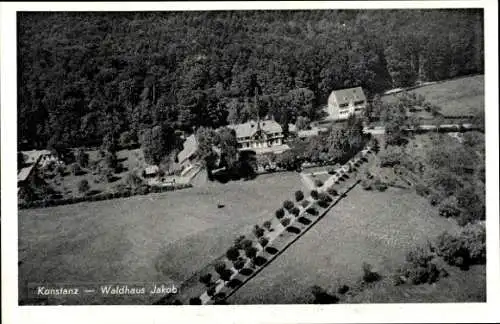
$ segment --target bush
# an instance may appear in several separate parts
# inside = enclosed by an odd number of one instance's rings
[[[198,297],[192,297],[194,298],[190,298],[189,303],[191,305],[201,305],[202,303],[201,299]]]
[[[295,192],[295,200],[298,202],[302,201],[304,198],[304,193],[301,191],[299,190]]]
[[[250,247],[252,247],[253,243],[251,240],[247,239],[246,239],[242,241],[241,245],[243,250],[245,250]]]
[[[89,163],[89,155],[82,149],[78,149],[77,153],[76,154],[76,159],[77,163],[83,167],[87,167]]]
[[[294,207],[293,209],[292,207],[291,214],[292,214],[296,217],[299,216],[300,212],[300,209],[298,207]]]
[[[327,193],[331,195],[332,196],[338,196],[338,193],[336,189],[332,186],[327,189]]]
[[[323,200],[319,200],[318,203],[317,203],[319,207],[323,208],[327,208],[329,205],[329,203],[328,202]]]
[[[235,269],[239,270],[243,268],[245,264],[245,261],[241,258],[239,258],[233,262],[233,265]]]
[[[72,174],[75,175],[79,175],[82,171],[80,165],[77,163],[73,163],[72,165],[71,163],[70,169]]]
[[[327,170],[328,174],[332,175],[336,173],[335,168],[331,167],[330,166]]]
[[[421,184],[417,184],[415,187],[416,193],[421,196],[423,197],[427,197],[430,193],[430,190],[425,186]]]
[[[245,249],[245,254],[249,259],[253,259],[256,255],[258,251],[256,247],[250,246]]]
[[[220,274],[220,278],[224,281],[226,282],[229,281],[233,273],[231,270],[232,269],[224,269]]]
[[[210,273],[206,273],[208,274],[201,275],[199,279],[200,282],[207,286],[209,286],[211,284],[212,280],[212,275]]]
[[[269,239],[266,237],[262,237],[259,239],[259,243],[263,248],[269,243]]]
[[[331,203],[333,201],[331,197],[327,194],[322,192],[318,194],[318,199],[319,201],[323,201],[327,203]]]
[[[316,200],[318,199],[318,191],[316,190],[312,190],[310,194],[313,199]]]
[[[348,286],[344,284],[345,285],[341,285],[338,289],[338,291],[337,289],[338,293],[343,295],[344,294],[348,292],[350,288],[348,287],[350,286]]]
[[[431,194],[429,197],[429,201],[432,206],[435,206],[439,204],[441,200],[441,197],[437,194]]]
[[[278,208],[280,209],[276,210],[275,214],[278,219],[280,219],[284,217],[285,213],[283,208]]]
[[[126,179],[126,183],[129,187],[134,188],[139,187],[143,184],[143,180],[136,174],[136,172],[131,171],[127,174]]]
[[[207,290],[207,295],[211,297],[215,295],[216,291],[216,287],[217,286],[214,285],[210,286]]]
[[[362,278],[365,283],[371,283],[380,280],[381,277],[380,276],[377,272],[373,271],[373,269],[371,265],[365,262],[364,262],[362,267],[363,271],[363,276]]]
[[[87,180],[85,178],[78,183],[78,190],[79,192],[84,194],[88,192],[90,190],[90,186]]]
[[[263,227],[269,231],[271,231],[272,224],[271,221],[266,221],[263,223]]]
[[[460,267],[465,270],[471,265],[476,264],[486,264],[486,235],[484,225],[480,224],[470,224],[465,226],[459,234],[454,234],[444,233],[439,236],[436,243],[438,253],[448,264]]]
[[[284,219],[280,219],[282,220],[280,221],[283,226],[286,227],[290,224],[290,219],[288,218],[282,218]]]
[[[258,238],[262,237],[264,235],[265,231],[265,230],[257,225],[256,224],[253,230],[254,235]]]
[[[306,209],[306,212],[314,216],[320,215],[319,214],[319,213],[314,207],[310,207]]]
[[[408,253],[406,257],[406,261],[403,267],[397,273],[395,284],[399,284],[405,281],[408,281],[416,285],[424,283],[433,283],[438,280],[441,272],[436,263],[434,263],[434,251],[429,247],[418,247]]]
[[[314,301],[312,301],[316,304],[333,304],[338,303],[339,299],[336,295],[332,295],[327,293],[326,290],[318,286],[314,286],[311,288],[311,292],[314,297]]]
[[[316,187],[320,187],[323,186],[324,182],[319,179],[315,179],[314,183]]]
[[[60,165],[59,164],[56,168],[56,170],[55,170],[57,174],[58,174],[62,177],[64,177],[65,173],[65,169],[64,166]]]
[[[242,242],[247,238],[243,235],[242,235],[237,238],[236,238],[234,242],[234,246],[238,249],[243,249]]]
[[[450,218],[450,217],[454,218],[458,218],[460,216],[461,212],[458,208],[452,205],[448,204],[442,204],[439,208],[439,215],[443,217]]]
[[[302,207],[305,208],[310,204],[310,201],[308,200],[303,200],[301,203]]]
[[[233,246],[234,247],[229,248],[226,253],[226,257],[231,261],[235,261],[239,256],[240,255],[239,250],[239,249]]]
[[[226,268],[226,266],[225,262],[219,261],[215,263],[214,268],[216,272],[220,275]]]
[[[293,202],[289,200],[285,200],[283,204],[283,206],[286,210],[290,211],[294,206],[294,203]]]

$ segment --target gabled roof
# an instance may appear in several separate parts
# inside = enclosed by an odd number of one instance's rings
[[[178,156],[178,162],[181,163],[192,156],[196,151],[198,147],[194,133],[186,138],[183,144],[183,149],[182,151],[178,153],[177,158]]]
[[[34,164],[33,164],[29,166],[21,169],[18,174],[17,178],[18,182],[20,182],[24,181],[28,178],[32,171],[35,166]]]
[[[345,104],[349,104],[350,101],[353,101],[366,100],[366,97],[361,87],[354,87],[356,88],[341,89],[332,91],[331,95],[329,96],[335,96],[336,101],[338,105]]]
[[[28,164],[37,162],[40,157],[46,155],[50,155],[52,154],[51,151],[45,149],[43,150],[36,150],[24,151],[20,152],[24,155],[25,155],[25,163],[27,163]]]
[[[282,133],[282,128],[279,123],[273,120],[264,120],[259,122],[251,120],[251,121],[242,124],[232,125],[228,125],[227,127],[234,129],[236,133],[237,138],[245,137],[249,137],[255,134],[255,133],[259,128],[266,133]]]

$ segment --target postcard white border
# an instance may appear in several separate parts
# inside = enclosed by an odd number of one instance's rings
[[[496,1],[383,1],[321,2],[317,1],[273,2],[191,2],[69,3],[34,2],[26,3],[1,3],[1,80],[1,92],[2,220],[2,319],[4,323],[175,323],[183,322],[248,323],[262,322],[273,323],[329,323],[334,322],[355,323],[378,322],[390,323],[395,322],[493,322],[500,321],[500,286],[499,247],[498,152],[499,145],[498,136],[498,5]],[[52,306],[17,306],[17,258],[17,198],[16,161],[17,125],[16,112],[17,108],[16,89],[16,11],[108,11],[207,10],[308,9],[342,9],[416,8],[485,8],[485,84],[487,192],[487,303],[467,304],[375,304],[353,305],[290,305],[214,306]]]

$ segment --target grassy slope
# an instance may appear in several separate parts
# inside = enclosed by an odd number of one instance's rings
[[[426,100],[442,108],[441,113],[445,116],[452,116],[468,114],[473,114],[478,111],[484,111],[484,75],[478,75],[476,76],[466,77],[437,83],[432,85],[426,86],[410,91],[424,96]],[[383,101],[388,102],[394,101],[397,95],[389,95],[383,97]]]
[[[472,267],[467,271],[458,270],[458,268],[449,266],[445,269],[451,274],[446,278],[442,278],[434,284],[408,285],[395,286],[387,280],[383,280],[364,290],[347,301],[350,303],[440,303],[475,302],[486,302],[486,265],[477,265]]]
[[[273,175],[263,175],[253,181],[233,182],[225,185],[211,183],[203,188],[194,188],[152,196],[145,196],[40,209],[19,210],[19,280],[21,299],[26,291],[25,282],[58,282],[133,281],[140,282],[165,281],[182,282],[198,269],[223,253],[232,242],[238,233],[249,231],[253,225],[268,219],[286,198],[291,198],[295,190],[303,189],[299,176],[295,173],[282,173]],[[226,203],[226,208],[218,209],[217,202]],[[132,302],[123,300],[103,301],[111,303]]]
[[[273,303],[304,303],[310,299],[309,287],[316,285],[329,289],[335,289],[339,283],[353,284],[362,274],[362,262],[369,262],[381,273],[388,273],[402,262],[407,251],[416,244],[438,235],[444,230],[456,228],[456,224],[451,221],[438,217],[436,213],[426,201],[413,192],[392,188],[383,193],[365,191],[358,186],[323,219],[266,269],[227,301],[232,304]]]

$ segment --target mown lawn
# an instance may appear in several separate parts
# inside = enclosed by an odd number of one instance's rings
[[[412,191],[390,188],[385,193],[365,191],[358,185],[315,226],[251,281],[227,300],[231,304],[308,303],[311,299],[310,287],[318,285],[328,290],[335,290],[339,284],[353,285],[362,275],[362,263],[366,262],[374,266],[375,270],[383,274],[390,273],[403,262],[407,251],[416,245],[436,236],[445,230],[454,230],[458,227],[453,221],[438,217],[436,212],[427,202]]]
[[[437,83],[432,85],[426,86],[410,91],[417,94],[423,95],[427,101],[440,107],[442,115],[452,117],[456,116],[473,115],[477,112],[484,112],[484,75],[477,75],[475,76],[465,77]],[[392,102],[397,98],[397,94],[393,95],[388,95],[383,97],[383,101],[388,102]]]
[[[210,183],[205,186],[160,194],[96,202],[89,202],[43,209],[19,210],[19,285],[20,301],[26,298],[26,286],[28,282],[66,283],[71,282],[172,282],[178,285],[203,266],[224,253],[239,233],[248,233],[255,224],[260,224],[274,215],[274,211],[281,206],[283,200],[292,198],[295,190],[303,189],[298,173],[281,173],[260,176],[254,180],[231,182],[226,184]],[[137,297],[109,298],[99,300],[72,300],[68,303],[105,303],[109,304],[132,303],[148,303],[153,301]],[[218,203],[225,204],[224,208],[217,208]]]

